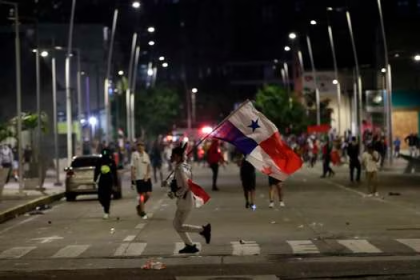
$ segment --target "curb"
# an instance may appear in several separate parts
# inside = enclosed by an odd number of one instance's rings
[[[15,217],[26,213],[32,210],[36,209],[36,207],[46,204],[50,204],[51,203],[59,200],[63,198],[65,194],[66,193],[62,192],[59,193],[42,197],[35,199],[24,204],[19,205],[5,211],[1,212],[0,213],[0,224],[11,219],[15,218]]]

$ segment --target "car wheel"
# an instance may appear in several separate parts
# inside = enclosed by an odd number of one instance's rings
[[[121,199],[122,197],[122,192],[120,191],[116,192],[114,192],[113,195],[113,199]]]
[[[72,193],[66,193],[65,196],[67,201],[71,202],[76,200],[76,195]]]

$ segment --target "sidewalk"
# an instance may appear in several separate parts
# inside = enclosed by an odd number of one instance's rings
[[[33,210],[40,206],[47,205],[64,197],[64,173],[60,174],[60,180],[62,184],[61,186],[55,186],[55,170],[48,170],[46,178],[43,186],[45,189],[43,193],[39,191],[31,190],[24,190],[19,193],[19,184],[12,179],[11,179],[9,183],[5,185],[0,200],[0,223]]]

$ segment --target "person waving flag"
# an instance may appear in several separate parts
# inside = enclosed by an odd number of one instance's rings
[[[219,139],[231,143],[246,156],[246,160],[252,164],[256,169],[267,175],[282,181],[286,179],[301,168],[302,164],[302,160],[283,140],[276,126],[265,116],[262,113],[255,109],[251,101],[247,100],[236,110],[221,123],[210,133],[209,137]]]

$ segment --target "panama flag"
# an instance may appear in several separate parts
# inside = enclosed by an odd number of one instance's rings
[[[190,179],[188,179],[188,185],[193,195],[196,209],[197,208],[199,208],[205,204],[209,201],[210,197],[204,190],[204,189],[199,186],[196,184]]]
[[[266,117],[262,113],[255,109],[251,101],[245,102],[214,130],[208,137],[216,138],[231,143],[246,156],[246,160],[252,164],[256,169],[267,175],[282,181],[302,167],[302,160],[282,139],[277,127]]]

